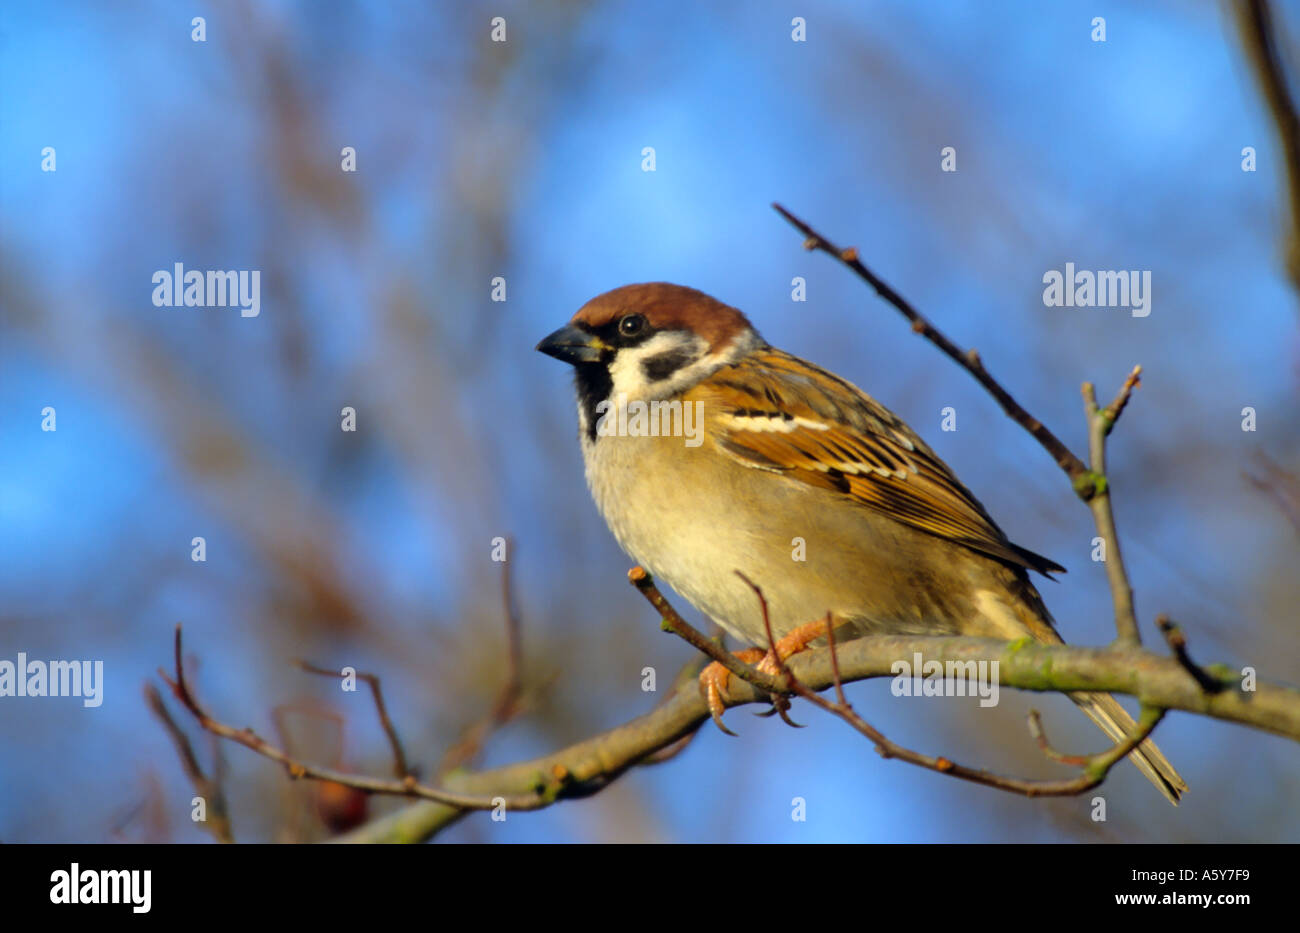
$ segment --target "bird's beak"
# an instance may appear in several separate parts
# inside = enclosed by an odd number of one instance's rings
[[[600,358],[602,351],[609,347],[597,337],[572,325],[566,325],[546,337],[536,346],[537,350],[565,362],[572,364],[597,362]]]

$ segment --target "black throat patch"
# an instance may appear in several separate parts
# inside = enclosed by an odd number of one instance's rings
[[[612,392],[613,384],[606,363],[580,363],[574,367],[575,381],[579,404],[586,418],[588,438],[594,442],[597,436],[597,424],[599,416],[595,406],[609,398]]]

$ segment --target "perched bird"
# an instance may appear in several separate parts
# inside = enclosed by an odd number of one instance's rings
[[[897,416],[846,380],[766,343],[742,312],[696,290],[663,282],[623,286],[593,298],[536,349],[574,366],[581,445],[590,492],[609,527],[624,550],[734,637],[748,644],[768,644],[755,593],[737,570],[762,587],[781,657],[823,635],[828,611],[838,639],[873,634],[961,635],[1063,643],[1027,572],[1063,572],[1055,562],[1011,543],[979,502],[928,445]],[[1147,739],[1129,756],[1164,795],[1176,803],[1186,784],[1154,744]],[[1113,741],[1133,728],[1133,720],[1112,696],[1077,692],[1070,696]],[[716,664],[701,678],[719,725],[727,672]]]

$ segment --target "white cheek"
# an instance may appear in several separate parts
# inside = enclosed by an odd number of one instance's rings
[[[613,397],[623,396],[630,400],[639,399],[661,398],[679,391],[697,379],[693,372],[700,364],[700,360],[708,351],[707,343],[699,337],[681,332],[664,332],[656,335],[637,347],[627,348],[620,350],[609,367]],[[644,361],[661,354],[686,349],[697,359],[695,363],[688,364],[666,379],[653,382],[647,381],[642,365]]]

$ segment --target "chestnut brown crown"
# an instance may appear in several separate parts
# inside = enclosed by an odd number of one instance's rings
[[[571,319],[570,324],[589,331],[596,331],[629,314],[640,313],[655,330],[687,329],[707,341],[712,352],[727,346],[737,334],[754,329],[742,312],[698,290],[670,283],[656,282],[625,285],[596,296],[580,308]]]

